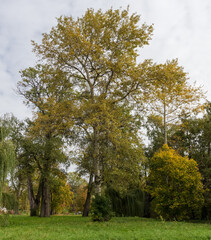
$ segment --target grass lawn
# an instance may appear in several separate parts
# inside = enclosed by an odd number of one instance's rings
[[[83,240],[102,240],[106,239],[115,240],[125,239],[132,240],[147,240],[151,239],[160,240],[171,240],[176,239],[180,240],[184,239],[193,240],[195,239],[200,240],[211,240],[211,224],[205,223],[170,222],[164,222],[151,219],[137,218],[139,217],[131,218],[128,217],[124,218],[114,218],[109,222],[104,223],[92,222],[90,218],[85,218],[78,216],[54,216],[49,218],[45,218],[22,216],[11,217],[11,225],[6,227],[0,227],[0,240],[72,240],[76,239]]]

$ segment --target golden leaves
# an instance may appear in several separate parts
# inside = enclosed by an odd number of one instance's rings
[[[202,179],[201,175],[198,169],[197,163],[192,159],[188,159],[187,157],[183,157],[178,154],[166,144],[161,148],[159,152],[155,153],[153,157],[150,162],[150,169],[149,180],[150,184],[149,191],[154,198],[153,203],[154,201],[155,211],[162,216],[167,219],[183,219],[187,217],[189,213],[196,208],[199,208],[203,203],[203,186],[201,181]]]

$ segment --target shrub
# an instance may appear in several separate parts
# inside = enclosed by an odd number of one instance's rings
[[[8,226],[10,222],[9,221],[9,214],[6,208],[0,208],[0,227],[3,227]]]
[[[105,196],[102,196],[96,195],[92,202],[92,212],[91,210],[92,215],[92,219],[93,221],[97,221],[101,222],[108,221],[112,218],[113,213],[112,213],[110,200]]]
[[[194,217],[193,214],[198,212],[203,204],[203,186],[201,181],[202,177],[198,169],[197,163],[192,159],[188,159],[187,157],[183,157],[178,154],[172,149],[165,145],[164,145],[159,152],[155,153],[153,157],[150,162],[150,172],[148,182],[149,180],[150,185],[148,189],[153,199],[152,204],[153,209],[157,215],[165,219],[171,220],[175,219],[180,220]]]

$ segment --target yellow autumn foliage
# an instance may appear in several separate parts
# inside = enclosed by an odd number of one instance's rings
[[[56,214],[61,213],[66,209],[69,209],[71,204],[73,203],[73,193],[68,183],[67,184],[67,179],[65,175],[61,172],[55,176],[54,176],[51,182],[51,208],[52,214]]]
[[[197,163],[192,159],[188,159],[187,157],[183,157],[176,153],[176,151],[168,147],[168,145],[163,145],[160,151],[156,152],[152,158],[150,163],[149,184],[150,185],[148,189],[152,197],[152,207],[155,213],[165,219],[173,219],[180,220],[185,219],[190,217],[194,217],[193,214],[199,214],[201,206],[203,205],[203,186],[201,181],[202,179],[200,172],[199,172]]]

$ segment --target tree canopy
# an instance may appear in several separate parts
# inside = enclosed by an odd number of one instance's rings
[[[137,64],[138,49],[147,44],[151,38],[152,31],[152,27],[145,24],[140,25],[140,17],[136,14],[129,14],[129,9],[123,10],[116,10],[110,9],[104,13],[100,10],[96,12],[92,9],[88,9],[84,16],[75,20],[71,17],[59,17],[57,26],[53,27],[50,32],[43,35],[42,44],[33,43],[34,47],[34,51],[42,61],[49,65],[56,71],[61,71],[70,82],[70,86],[64,89],[66,93],[71,93],[69,100],[74,106],[73,114],[71,119],[74,119],[74,125],[78,127],[89,140],[92,151],[90,158],[92,162],[92,167],[95,178],[95,190],[96,194],[101,194],[101,186],[103,181],[102,170],[103,166],[101,161],[106,157],[100,155],[100,143],[103,135],[107,137],[111,144],[115,145],[114,140],[123,139],[122,137],[114,137],[122,135],[124,130],[121,130],[120,125],[124,123],[124,118],[128,118],[128,114],[125,115],[125,107],[129,107],[133,108],[134,102],[138,102],[139,96],[142,92],[142,87],[145,83],[144,77],[148,63],[147,61],[141,64]],[[123,117],[117,117],[118,115]]]
[[[182,67],[178,65],[178,60],[171,60],[173,61],[168,61],[164,64],[153,64],[150,69],[148,74],[151,82],[147,95],[148,101],[153,114],[162,117],[163,122],[164,144],[167,144],[167,135],[168,125],[172,123],[176,123],[184,114],[191,114],[200,110],[204,107],[201,101],[204,95],[203,94],[201,87],[197,87],[191,86],[188,82],[187,74]]]

